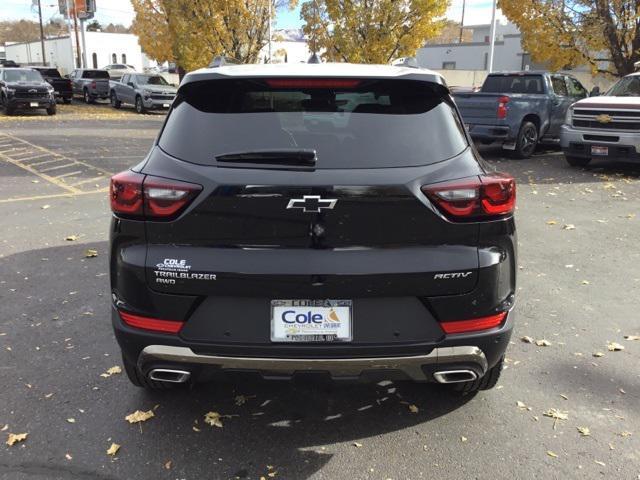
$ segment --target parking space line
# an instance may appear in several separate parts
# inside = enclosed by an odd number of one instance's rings
[[[45,169],[39,170],[42,174],[43,173],[55,170],[72,166],[76,163],[73,162],[62,165],[54,166],[55,167],[50,167]]]
[[[81,171],[74,171],[69,173],[63,174],[55,177],[53,178],[59,179],[75,175],[81,174],[83,172]]]
[[[83,192],[71,193],[63,193],[57,194],[45,195],[26,197],[21,197],[5,199],[0,199],[0,204],[8,203],[12,203],[22,201],[33,201],[67,197],[68,198],[73,198],[77,196],[96,194],[102,194],[107,192],[109,188],[105,188],[97,190]]]
[[[104,176],[98,176],[100,177],[89,178],[91,179],[86,179],[76,183],[70,184],[72,187],[76,187],[83,184],[94,182],[101,180],[105,178]]]
[[[60,159],[61,158],[57,158],[55,159],[49,160],[35,163],[31,164],[28,165],[32,167],[33,167],[61,161],[65,161],[65,159],[64,158]]]
[[[0,158],[4,159],[10,163],[31,173],[55,185],[68,191],[68,192],[76,194],[81,192],[81,190],[67,185],[63,182],[59,181],[52,177],[43,173],[42,173],[31,167],[14,160],[0,152]]]

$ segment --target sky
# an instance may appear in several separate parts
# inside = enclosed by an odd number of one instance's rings
[[[119,23],[129,26],[132,20],[134,13],[129,0],[96,0],[97,6],[96,18],[102,23]],[[0,19],[28,19],[37,20],[37,8],[32,8],[33,2],[37,4],[37,0],[0,0]],[[485,24],[490,23],[492,0],[466,0],[465,19],[465,25]],[[297,28],[301,26],[299,7],[295,10],[281,9],[278,13],[276,23],[276,29]],[[58,7],[57,0],[41,0],[43,12],[43,20],[47,21],[58,14]],[[463,0],[451,0],[451,5],[446,16],[453,20],[459,21],[461,17],[462,6]]]

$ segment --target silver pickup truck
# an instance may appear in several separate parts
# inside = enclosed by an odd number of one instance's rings
[[[128,104],[133,105],[138,113],[143,113],[149,110],[168,110],[175,97],[177,91],[177,87],[168,83],[161,75],[153,74],[132,73],[123,75],[120,81],[110,81],[110,99],[111,105],[115,108],[119,108],[124,104]]]
[[[98,99],[104,99],[108,98],[109,92],[109,75],[106,70],[92,69],[75,69],[69,76],[72,83],[72,91],[73,95],[81,95],[85,103],[93,103]]]
[[[504,149],[513,151],[514,156],[518,158],[526,158],[533,154],[539,142],[557,143],[567,110],[572,103],[588,96],[588,91],[571,75],[532,71],[491,73],[486,79],[480,91],[476,93],[454,93],[453,97],[472,138],[483,144],[499,143]]]

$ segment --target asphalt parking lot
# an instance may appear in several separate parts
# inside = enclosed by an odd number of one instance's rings
[[[640,280],[640,166],[596,163],[586,169],[569,168],[558,151],[546,150],[523,162],[504,158],[500,150],[483,150],[486,160],[518,178],[519,280],[518,319],[505,370],[496,389],[462,399],[437,386],[400,383],[362,384],[255,383],[243,382],[197,386],[191,390],[149,393],[131,386],[123,373],[101,376],[112,367],[122,365],[110,325],[107,238],[110,215],[106,192],[108,176],[142,160],[162,123],[163,115],[138,115],[101,106],[60,106],[58,116],[0,117],[0,384],[0,478],[8,480],[39,479],[125,480],[132,479],[394,479],[595,478],[640,479],[640,337]],[[153,419],[130,425],[124,417],[138,410],[155,412]],[[221,413],[222,429],[203,422],[207,412]],[[10,434],[28,433],[27,439],[10,447],[4,443]],[[121,446],[113,457],[106,453],[113,442]],[[98,256],[86,258],[87,249],[94,249]],[[614,342],[625,349],[610,352]]]

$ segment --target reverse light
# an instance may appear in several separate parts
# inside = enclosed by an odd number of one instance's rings
[[[440,325],[443,331],[448,334],[454,334],[472,332],[486,330],[499,327],[504,321],[508,312],[501,312],[501,313],[494,315],[466,320],[452,321],[441,322]]]
[[[149,176],[131,171],[125,171],[111,177],[110,193],[111,208],[113,212],[120,215],[138,217],[153,220],[166,220],[176,215],[192,201],[202,189],[201,185]]]
[[[494,173],[455,181],[432,185],[423,186],[422,191],[438,208],[446,216],[452,220],[467,221],[482,220],[503,217],[514,212],[516,197],[516,187],[515,180],[509,175],[498,173]]]
[[[274,88],[325,88],[329,89],[334,88],[356,88],[361,82],[361,80],[355,79],[340,79],[322,78],[318,79],[302,78],[298,79],[294,78],[284,78],[280,79],[267,79],[266,82],[269,87]]]
[[[174,334],[179,332],[184,324],[184,322],[158,319],[137,315],[120,310],[117,311],[125,324],[132,327],[151,331]]]
[[[507,96],[502,96],[498,98],[497,117],[499,119],[505,119],[507,115],[508,110],[507,109],[507,105],[511,99]]]

